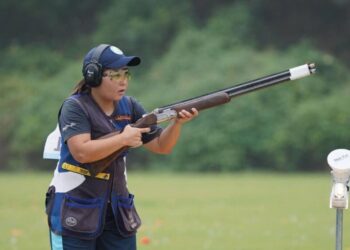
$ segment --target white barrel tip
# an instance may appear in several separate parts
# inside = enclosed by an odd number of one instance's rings
[[[307,64],[303,64],[305,65],[298,66],[290,69],[290,80],[295,80],[301,78],[302,78],[309,75],[315,71],[312,71],[311,72],[309,65]],[[314,68],[312,69],[314,70]]]

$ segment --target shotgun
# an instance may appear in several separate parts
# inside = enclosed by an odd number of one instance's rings
[[[310,75],[316,72],[316,67],[314,63],[310,63],[299,66],[274,74],[263,77],[226,88],[199,96],[174,103],[169,105],[158,108],[145,115],[130,126],[139,128],[143,128],[167,121],[171,120],[177,117],[179,112],[184,109],[191,112],[191,108],[195,108],[199,111],[221,105],[228,103],[233,98],[254,91],[281,83],[305,77]],[[105,158],[88,164],[91,165],[90,171],[92,175],[96,175],[106,169],[110,164],[113,161],[122,153],[130,147],[124,147]],[[114,132],[99,138],[106,138],[119,133],[120,132]]]

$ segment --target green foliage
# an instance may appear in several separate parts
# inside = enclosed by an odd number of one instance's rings
[[[80,65],[76,64],[67,63],[65,68],[60,73],[52,77],[40,78],[35,77],[32,73],[26,72],[26,82],[22,79],[14,78],[6,78],[4,81],[8,87],[8,92],[11,95],[7,95],[0,101],[0,107],[4,112],[4,119],[0,119],[2,124],[6,127],[0,135],[6,142],[9,151],[8,160],[6,165],[10,168],[19,168],[20,165],[23,168],[38,168],[49,163],[40,160],[46,137],[55,127],[57,122],[57,114],[60,106],[64,99],[68,96],[76,82],[80,79]]]
[[[254,27],[254,18],[251,17],[250,11],[247,5],[239,2],[238,3],[230,5],[225,6],[216,10],[212,17],[208,19],[207,26],[207,31],[209,37],[220,37],[220,42],[224,48],[225,47],[229,48],[236,44],[241,45],[243,40],[246,45],[254,46],[255,45],[254,41],[255,37],[254,32],[252,32],[252,27]]]
[[[143,58],[143,65],[149,65],[156,60],[158,56],[162,54],[167,49],[170,42],[176,35],[179,29],[188,23],[189,19],[189,7],[187,1],[177,1],[174,9],[174,2],[170,0],[165,0],[161,1],[155,0],[144,1],[132,0],[124,0],[120,1],[114,1],[105,12],[101,13],[99,24],[100,28],[96,32],[94,36],[95,43],[110,43],[119,46],[129,53],[135,53]]]
[[[44,47],[28,46],[20,46],[15,45],[8,47],[4,54],[2,55],[3,59],[0,63],[1,67],[0,72],[10,74],[8,73],[18,74],[23,80],[29,75],[34,75],[38,77],[42,77],[51,76],[59,72],[60,68],[64,67],[65,60],[61,53],[52,50]]]
[[[326,161],[326,157],[329,152],[337,148],[348,148],[350,137],[349,131],[350,113],[348,106],[348,100],[350,93],[350,88],[344,88],[346,89],[334,91],[335,94],[322,98],[306,101],[301,105],[297,105],[294,112],[289,116],[289,122],[283,124],[278,129],[269,142],[268,146],[270,150],[271,160],[276,167],[282,169],[293,169],[300,165],[306,170],[313,170],[327,167]]]

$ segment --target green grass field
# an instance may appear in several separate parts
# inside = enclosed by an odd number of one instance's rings
[[[181,174],[133,173],[128,175],[129,189],[136,195],[136,203],[139,213],[143,220],[143,225],[138,234],[138,249],[145,250],[206,249],[263,250],[278,249],[289,250],[306,249],[329,250],[335,248],[335,210],[328,207],[331,184],[331,177],[327,174],[270,174],[266,173],[210,174]],[[8,174],[0,174],[0,246],[0,250],[24,249],[43,250],[49,249],[48,232],[44,210],[44,195],[51,178],[50,174]],[[344,211],[344,250],[350,250],[350,213]],[[140,243],[142,237],[149,237],[150,243],[145,245]]]

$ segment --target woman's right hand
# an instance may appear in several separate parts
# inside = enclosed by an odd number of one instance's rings
[[[129,125],[127,125],[124,129],[122,133],[120,134],[123,138],[123,143],[124,141],[125,146],[134,147],[134,148],[142,146],[142,144],[143,144],[141,139],[142,137],[142,133],[146,133],[150,132],[150,128],[136,128]]]

